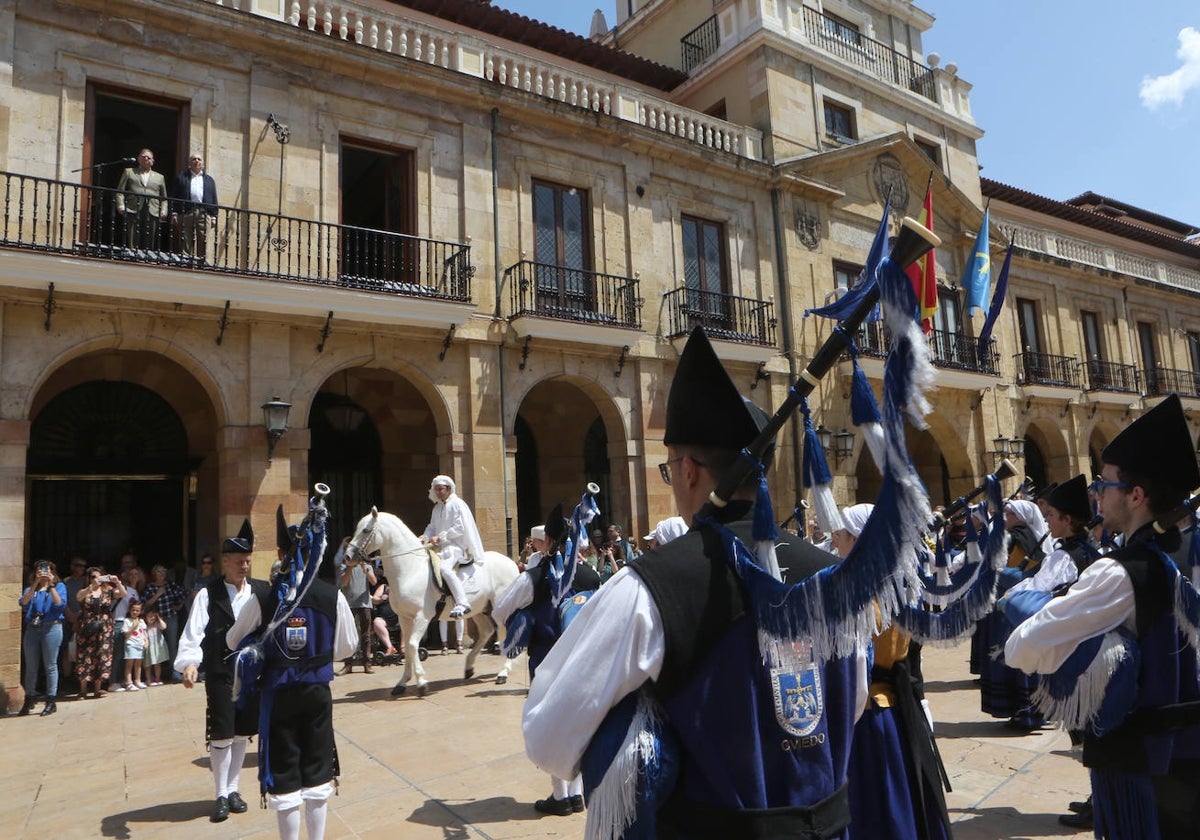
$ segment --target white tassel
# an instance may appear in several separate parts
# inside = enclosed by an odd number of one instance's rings
[[[828,534],[832,534],[836,531],[845,528],[841,516],[840,511],[833,496],[832,489],[829,485],[816,485],[811,488],[814,512],[820,527]]]
[[[871,453],[875,464],[881,470],[884,463],[886,448],[886,437],[881,423],[865,423],[858,427],[864,439],[864,443]]]

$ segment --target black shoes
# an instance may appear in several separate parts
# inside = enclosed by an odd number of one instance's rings
[[[582,795],[573,795],[568,798],[572,809],[572,812],[577,813],[583,812],[585,807],[584,804],[584,800]]]
[[[18,713],[19,716],[26,716],[30,714],[35,703],[35,698],[30,695],[27,695],[19,712]]]
[[[1094,828],[1093,808],[1090,797],[1086,802],[1071,802],[1068,807],[1073,813],[1058,816],[1058,821],[1061,825],[1078,830],[1089,830]]]
[[[248,810],[248,806],[241,796],[239,792],[235,791],[228,795],[227,799],[228,803],[228,808],[231,813],[239,814],[244,813]]]
[[[53,698],[46,701],[46,702],[39,716],[48,716],[56,713],[56,702]]]
[[[539,800],[534,803],[535,810],[543,814],[559,816],[569,816],[575,812],[570,799],[571,798],[557,799],[552,796],[545,799]]]
[[[225,821],[228,817],[230,812],[229,803],[227,797],[222,796],[217,798],[213,812],[210,817],[210,821],[216,823]]]

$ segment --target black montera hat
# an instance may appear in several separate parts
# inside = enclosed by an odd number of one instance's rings
[[[1132,423],[1114,438],[1101,453],[1104,462],[1164,484],[1174,494],[1184,495],[1200,485],[1200,470],[1197,465],[1196,450],[1178,394],[1172,394]]]
[[[1047,504],[1064,514],[1071,516],[1085,523],[1091,519],[1091,508],[1088,496],[1086,476],[1080,474],[1061,484],[1057,484],[1048,492],[1038,498],[1044,498]]]
[[[227,538],[224,542],[222,548],[222,554],[247,554],[252,553],[254,540],[253,531],[248,517],[244,521],[236,537]]]
[[[717,356],[702,327],[697,326],[692,332],[681,354],[668,396],[664,444],[704,446],[738,450],[748,445],[758,435],[759,425]]]
[[[294,539],[296,531],[294,526],[289,526],[284,515],[282,504],[277,507],[276,522],[277,548],[285,552],[289,552],[294,544]]]
[[[551,511],[545,525],[545,536],[553,541],[557,544],[562,542],[566,532],[566,521],[563,514],[563,505],[560,503]]]

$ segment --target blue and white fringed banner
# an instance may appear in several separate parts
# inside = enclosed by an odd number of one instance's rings
[[[920,642],[936,646],[953,644],[973,631],[977,622],[991,611],[995,601],[998,573],[1006,564],[1006,537],[999,481],[990,475],[986,481],[986,492],[992,514],[971,542],[970,525],[967,550],[975,553],[973,579],[953,594],[953,598],[942,602],[945,607],[942,612],[934,613],[918,606],[902,605],[895,621]],[[921,598],[929,604],[933,600],[923,593]]]
[[[951,603],[966,592],[968,587],[975,583],[980,570],[983,551],[980,545],[980,535],[969,512],[964,522],[966,531],[963,549],[957,557],[953,556],[953,549],[949,528],[943,529],[937,539],[933,555],[932,570],[922,574],[921,600],[925,605],[941,608]]]
[[[550,575],[552,602],[556,608],[563,598],[570,592],[574,582],[577,552],[587,539],[588,525],[601,513],[592,493],[589,489],[583,493],[580,502],[576,506],[571,517],[567,544],[563,553],[561,564],[556,563],[551,566],[549,571]]]
[[[329,514],[322,497],[312,497],[309,503],[309,512],[298,528],[286,572],[281,572],[273,583],[273,601],[276,605],[275,614],[267,624],[244,638],[235,654],[233,696],[239,707],[244,706],[250,695],[256,692],[265,659],[264,645],[288,618],[316,578],[326,546],[326,521]]]
[[[854,313],[865,296],[878,282],[877,271],[879,265],[887,255],[890,221],[890,193],[886,200],[882,217],[868,254],[867,260],[854,285],[839,298],[826,306],[805,310],[804,317],[815,315],[840,321],[844,320]],[[870,322],[880,321],[881,313],[880,307],[876,306],[866,320]]]
[[[1046,718],[1069,730],[1084,730],[1101,737],[1120,725],[1133,710],[1138,700],[1138,676],[1140,668],[1140,648],[1133,635],[1121,627],[1102,635],[1093,637],[1080,644],[1055,673],[1039,675],[1039,684],[1031,696],[1032,703]]]
[[[811,492],[814,514],[820,527],[827,535],[844,527],[841,516],[832,492],[832,475],[822,446],[812,422],[811,411],[807,399],[802,397],[799,410],[803,418],[804,435],[802,473],[802,485]]]
[[[781,641],[808,642],[815,662],[849,655],[868,642],[877,628],[876,603],[886,626],[919,588],[918,550],[924,548],[923,530],[931,515],[926,492],[909,458],[905,444],[904,409],[922,426],[928,404],[922,392],[933,380],[933,370],[929,362],[929,350],[915,317],[916,305],[910,281],[899,266],[885,258],[876,273],[893,342],[885,364],[883,422],[887,444],[882,469],[882,487],[873,511],[849,556],[842,563],[813,575],[793,586],[782,583],[759,566],[749,549],[721,524],[711,519],[705,521],[723,540],[728,557],[747,589],[757,625],[764,659],[774,667],[772,651],[792,650],[794,646],[777,644]]]

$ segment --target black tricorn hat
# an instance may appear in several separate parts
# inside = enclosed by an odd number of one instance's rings
[[[253,531],[249,519],[245,518],[243,523],[236,537],[227,538],[224,542],[221,550],[223,554],[247,554],[252,553],[254,540]]]
[[[1047,504],[1061,512],[1085,523],[1091,519],[1091,507],[1089,501],[1087,487],[1088,482],[1082,473],[1067,481],[1056,485],[1048,492],[1039,497],[1044,499]]]
[[[563,508],[561,502],[551,511],[545,524],[545,536],[558,544],[562,543],[564,537],[567,529],[567,524],[563,514]]]
[[[1197,464],[1195,447],[1179,397],[1173,393],[1132,423],[1109,443],[1102,452],[1103,462],[1162,483],[1173,494],[1183,495],[1200,485],[1200,469]]]
[[[754,416],[718,358],[703,328],[698,326],[693,329],[681,354],[668,396],[664,444],[703,446],[739,450],[754,440],[760,428]]]

